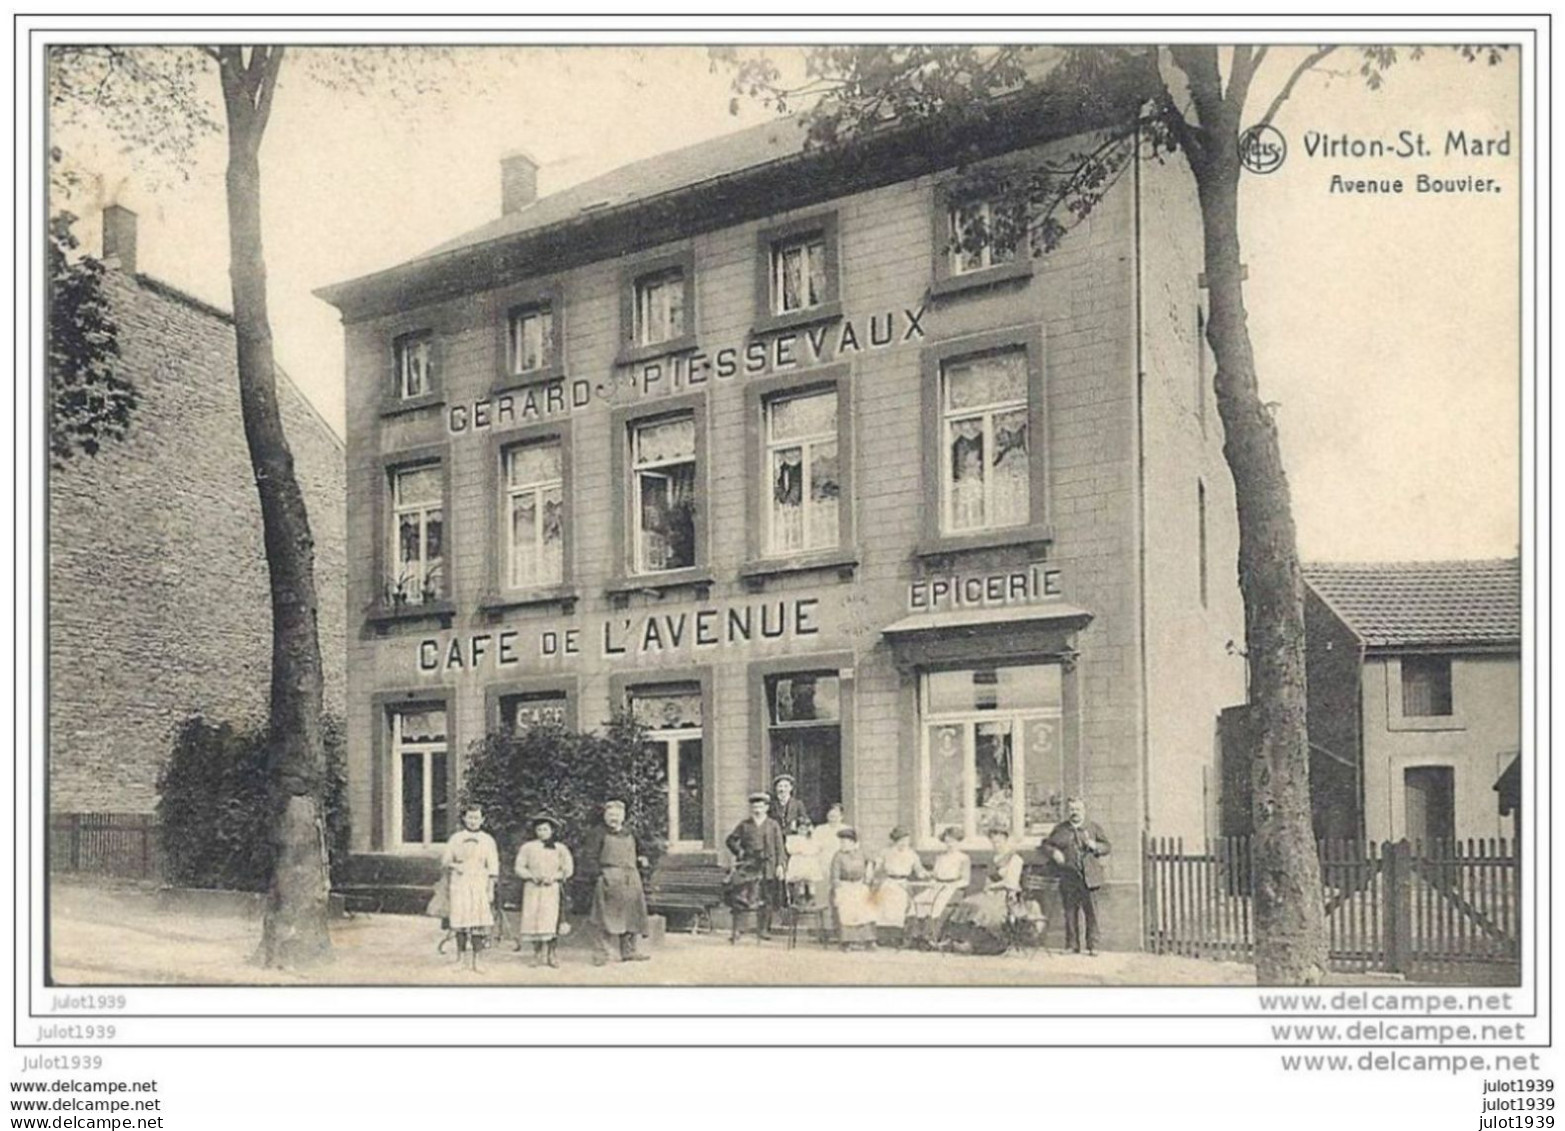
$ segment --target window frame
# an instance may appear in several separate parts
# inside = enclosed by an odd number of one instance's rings
[[[915,552],[916,557],[937,556],[959,551],[1010,545],[1039,545],[1051,542],[1050,453],[1042,326],[1034,325],[949,339],[924,348],[921,359],[923,382],[923,432],[922,491],[925,502],[923,540]],[[944,529],[946,490],[944,478],[946,471],[944,372],[948,365],[968,358],[1020,349],[1025,353],[1027,373],[1029,519],[1024,523],[1003,527],[989,527],[974,531],[948,532]]]
[[[937,182],[932,188],[932,218],[933,250],[931,295],[936,298],[1014,281],[1027,281],[1035,272],[1034,258],[1029,247],[1017,246],[1015,258],[1007,262],[959,273],[953,269],[954,251],[952,225],[953,210],[976,201],[992,208],[992,200],[977,194],[963,192],[959,184],[951,182]]]
[[[445,443],[410,448],[384,455],[379,462],[377,488],[373,493],[372,520],[374,524],[372,589],[366,606],[372,623],[432,617],[449,617],[454,611],[457,594],[452,513],[451,452]],[[390,576],[396,560],[393,495],[395,476],[398,472],[436,463],[441,469],[442,484],[444,593],[435,601],[397,605],[387,600],[387,586],[396,579]]]
[[[701,803],[703,838],[701,843],[677,840],[677,826],[669,829],[667,853],[674,855],[715,854],[718,835],[716,728],[714,724],[713,670],[708,666],[671,668],[638,674],[620,672],[609,675],[610,705],[614,711],[630,711],[631,696],[638,690],[696,686],[699,690],[703,723],[701,730],[702,754],[702,794]],[[675,816],[673,799],[667,799],[670,819]],[[677,759],[677,743],[668,748]]]
[[[847,566],[856,562],[854,488],[854,428],[851,365],[841,363],[820,368],[753,380],[745,384],[746,442],[747,562],[740,572],[754,576],[780,569]],[[780,399],[833,391],[837,398],[837,430],[839,496],[837,545],[825,548],[779,552],[771,550],[769,532],[771,507],[767,497],[770,480],[767,407]]]
[[[675,253],[642,260],[623,268],[620,287],[620,350],[615,364],[629,364],[696,349],[697,321],[695,262],[693,250],[688,248]],[[681,273],[683,284],[683,330],[681,334],[663,341],[644,343],[640,340],[641,323],[639,313],[641,288],[644,282],[676,270]]]
[[[382,417],[394,417],[445,403],[445,384],[443,371],[446,338],[451,329],[446,321],[425,311],[401,316],[385,324],[382,333],[378,413]],[[423,392],[410,397],[403,397],[401,389],[401,358],[404,344],[416,340],[428,341],[429,387]]]
[[[565,419],[532,424],[490,436],[488,446],[488,516],[489,546],[486,588],[479,607],[492,612],[554,601],[573,601],[577,595],[575,584],[575,544],[574,467],[571,420]],[[506,462],[512,448],[552,442],[559,445],[563,525],[561,579],[557,582],[518,587],[510,585],[509,552],[509,487]]]
[[[839,223],[837,211],[815,213],[761,229],[757,233],[754,334],[763,334],[838,319],[842,317]],[[789,311],[778,310],[775,277],[777,253],[784,245],[805,239],[818,233],[824,246],[825,294],[817,305]]]
[[[1457,670],[1464,654],[1435,648],[1392,655],[1385,658],[1386,710],[1386,728],[1392,731],[1451,731],[1464,730],[1467,726],[1458,693],[1460,680]],[[1409,715],[1404,713],[1404,663],[1410,659],[1442,659],[1449,665],[1451,713],[1442,715]]]
[[[393,741],[392,712],[438,708],[445,712],[447,768],[447,807],[454,820],[448,834],[454,831],[460,786],[461,767],[453,752],[460,749],[455,689],[422,687],[391,690],[372,694],[370,706],[375,723],[372,734],[370,785],[370,851],[404,854],[429,854],[443,842],[402,845],[399,839],[401,798],[395,792],[401,769],[392,764],[398,750]]]
[[[487,734],[496,735],[503,733],[503,708],[506,700],[519,697],[536,696],[558,696],[564,698],[564,724],[567,730],[577,731],[579,723],[579,681],[577,677],[544,677],[540,676],[489,684],[484,687],[485,727]]]
[[[707,429],[708,403],[705,391],[663,398],[654,402],[617,409],[611,413],[611,434],[614,550],[621,572],[609,582],[610,592],[644,588],[662,588],[682,584],[709,583],[710,462]],[[694,424],[695,454],[693,546],[693,565],[665,571],[640,572],[635,541],[640,521],[635,509],[638,496],[630,477],[635,473],[632,445],[634,428],[681,416],[690,416]]]
[[[543,279],[504,289],[495,298],[496,347],[495,376],[491,392],[496,394],[564,378],[566,372],[567,312],[564,286],[557,279]],[[539,308],[548,308],[552,322],[552,350],[546,365],[534,370],[516,371],[511,350],[513,321],[520,314]]]

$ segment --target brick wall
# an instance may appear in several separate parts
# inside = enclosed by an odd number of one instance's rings
[[[51,475],[49,486],[49,803],[51,811],[150,811],[156,802],[155,783],[175,725],[191,712],[238,723],[264,721],[268,703],[271,643],[270,604],[259,507],[240,416],[232,323],[227,317],[158,283],[108,274],[108,286],[120,332],[121,364],[141,395],[128,438]],[[343,450],[339,440],[284,376],[277,392],[316,542],[316,570],[327,709],[342,714],[345,700],[343,579],[345,571]]]

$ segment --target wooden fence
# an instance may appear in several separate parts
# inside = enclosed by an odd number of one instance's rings
[[[1478,967],[1518,967],[1520,952],[1520,868],[1513,843],[1494,839],[1411,844],[1323,841],[1318,844],[1331,966],[1338,971],[1392,971],[1426,977],[1463,978],[1481,975]],[[1143,846],[1145,943],[1149,952],[1244,961],[1254,959],[1252,850],[1248,838],[1222,838],[1190,850],[1182,839],[1146,837]]]
[[[51,871],[55,873],[87,873],[137,879],[158,879],[162,873],[158,849],[156,817],[147,813],[55,813],[49,819],[49,855]]]

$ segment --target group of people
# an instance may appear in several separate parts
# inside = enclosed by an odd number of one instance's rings
[[[545,813],[531,820],[532,837],[519,848],[513,868],[523,885],[518,924],[518,945],[531,942],[534,966],[558,968],[557,941],[570,930],[564,918],[564,886],[576,876],[591,885],[589,923],[593,929],[593,962],[603,966],[616,956],[621,961],[645,961],[650,957],[638,947],[638,938],[648,930],[648,913],[640,871],[649,864],[633,833],[625,827],[626,805],[615,799],[604,804],[602,823],[589,830],[580,847],[580,862],[558,838],[560,821]],[[442,880],[430,907],[455,936],[458,962],[469,961],[474,970],[495,926],[495,892],[499,874],[499,853],[493,837],[483,829],[483,809],[470,805],[462,814],[463,827],[449,839],[442,857]]]
[[[972,953],[1001,953],[1025,936],[1041,939],[1045,923],[1041,907],[1023,891],[1024,860],[1003,824],[988,831],[992,854],[983,886],[972,893],[972,859],[961,848],[963,833],[954,827],[941,831],[941,851],[927,869],[906,828],[893,828],[887,849],[876,858],[868,856],[839,804],[829,806],[823,825],[814,826],[789,774],[776,778],[771,794],[760,790],[748,796],[750,814],[733,829],[725,843],[733,862],[723,894],[732,914],[731,942],[738,941],[745,916],[749,916],[760,939],[768,939],[776,912],[820,912],[823,932],[832,926],[843,950],[876,948],[881,936],[919,948],[945,947]],[[1102,858],[1110,853],[1110,842],[1098,824],[1087,820],[1082,800],[1070,799],[1066,816],[1040,844],[1058,879],[1068,949],[1096,954],[1098,930],[1095,893],[1103,884]]]

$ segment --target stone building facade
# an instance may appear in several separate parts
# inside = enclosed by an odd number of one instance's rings
[[[265,722],[269,695],[271,643],[270,599],[259,506],[240,415],[233,325],[230,315],[135,270],[134,215],[118,207],[105,217],[106,288],[119,329],[120,363],[140,394],[128,437],[50,474],[48,486],[49,741],[48,802],[51,813],[149,813],[156,804],[156,780],[177,724],[192,713],[237,724]],[[342,442],[285,375],[279,372],[278,395],[316,543],[316,574],[327,709],[341,716],[345,703],[344,644],[344,459]]]
[[[429,854],[452,827],[468,744],[488,730],[549,716],[592,728],[620,707],[636,712],[668,754],[670,865],[714,861],[749,792],[790,771],[813,818],[838,799],[873,853],[899,824],[926,850],[952,825],[982,862],[993,823],[1035,844],[1079,794],[1113,841],[1104,910],[1109,945],[1139,944],[1141,833],[1199,836],[1216,828],[1216,715],[1245,696],[1233,497],[1201,339],[1198,217],[1185,171],[1138,162],[1055,250],[1039,259],[993,238],[976,250],[951,234],[988,208],[954,158],[888,133],[855,159],[804,151],[798,124],[780,121],[637,164],[536,201],[532,176],[510,175],[501,218],[411,263],[320,292],[342,311],[347,341],[350,797],[359,852]],[[1058,156],[1101,121],[1073,101],[1002,119],[973,146],[997,158]]]

